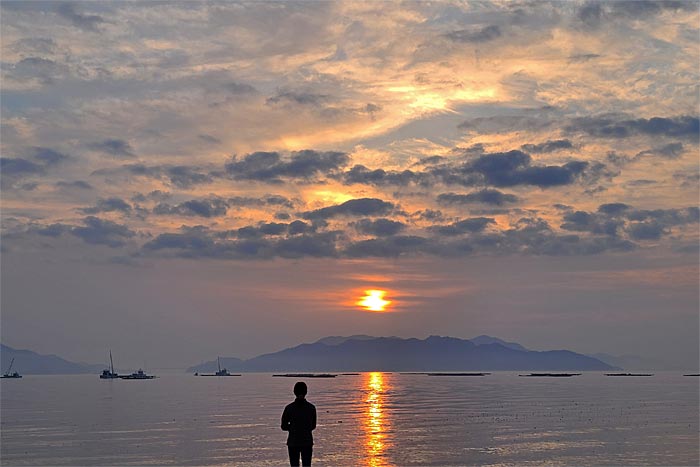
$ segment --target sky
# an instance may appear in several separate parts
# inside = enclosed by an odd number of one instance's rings
[[[86,362],[104,362],[110,348],[121,366],[183,367],[221,355],[246,358],[332,335],[363,334],[422,338],[435,334],[466,338],[486,333],[539,350],[567,348],[578,352],[641,356],[666,367],[697,368],[700,326],[698,252],[700,15],[698,2],[672,1],[558,2],[1,2],[0,7],[1,340],[4,344]],[[388,303],[380,313],[357,305],[367,290],[380,290]]]

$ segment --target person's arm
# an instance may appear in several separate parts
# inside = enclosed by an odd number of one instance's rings
[[[284,431],[289,431],[290,425],[290,419],[287,406],[285,408],[282,415],[281,422],[281,429]]]
[[[314,405],[312,413],[312,417],[311,430],[313,430],[316,428],[317,422],[317,420],[316,409]]]

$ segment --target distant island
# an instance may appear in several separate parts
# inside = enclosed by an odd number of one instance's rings
[[[104,364],[89,364],[72,362],[55,355],[42,355],[30,350],[22,350],[16,349],[0,343],[0,360],[3,372],[8,368],[12,359],[15,359],[13,368],[22,374],[73,374],[98,373],[105,368]]]
[[[538,351],[529,350],[519,344],[505,341],[491,336],[480,336],[470,339],[436,336],[431,336],[425,339],[357,335],[348,337],[332,336],[272,353],[265,354],[246,360],[231,357],[221,358],[221,365],[231,371],[244,372],[314,372],[353,371],[463,371],[467,370],[490,371],[506,370],[521,371],[604,371],[621,369],[593,357],[566,350]],[[188,368],[187,372],[204,372],[217,370],[217,361],[213,360]]]

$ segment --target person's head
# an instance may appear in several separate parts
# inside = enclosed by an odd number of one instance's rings
[[[297,382],[294,386],[294,387],[293,391],[296,397],[298,397],[302,398],[306,396],[307,392],[307,385],[303,382]]]

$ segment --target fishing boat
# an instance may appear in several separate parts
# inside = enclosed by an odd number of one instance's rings
[[[117,379],[121,377],[114,371],[114,369],[112,356],[111,349],[110,352],[110,368],[108,369],[103,370],[101,376],[100,374],[100,379]]]
[[[121,379],[132,380],[154,379],[156,376],[147,374],[141,369],[137,370],[139,371],[133,373],[129,375],[123,375],[119,376]]]
[[[8,369],[0,378],[12,378],[16,379],[18,378],[22,378],[22,374],[21,376],[18,372],[11,373],[12,367],[15,359],[13,358],[12,357],[11,363]]]
[[[217,357],[217,365],[218,371],[213,374],[203,374],[195,373],[195,376],[224,376],[222,377],[231,376],[242,376],[239,374],[232,374],[225,368],[222,369],[220,363],[220,357]]]

